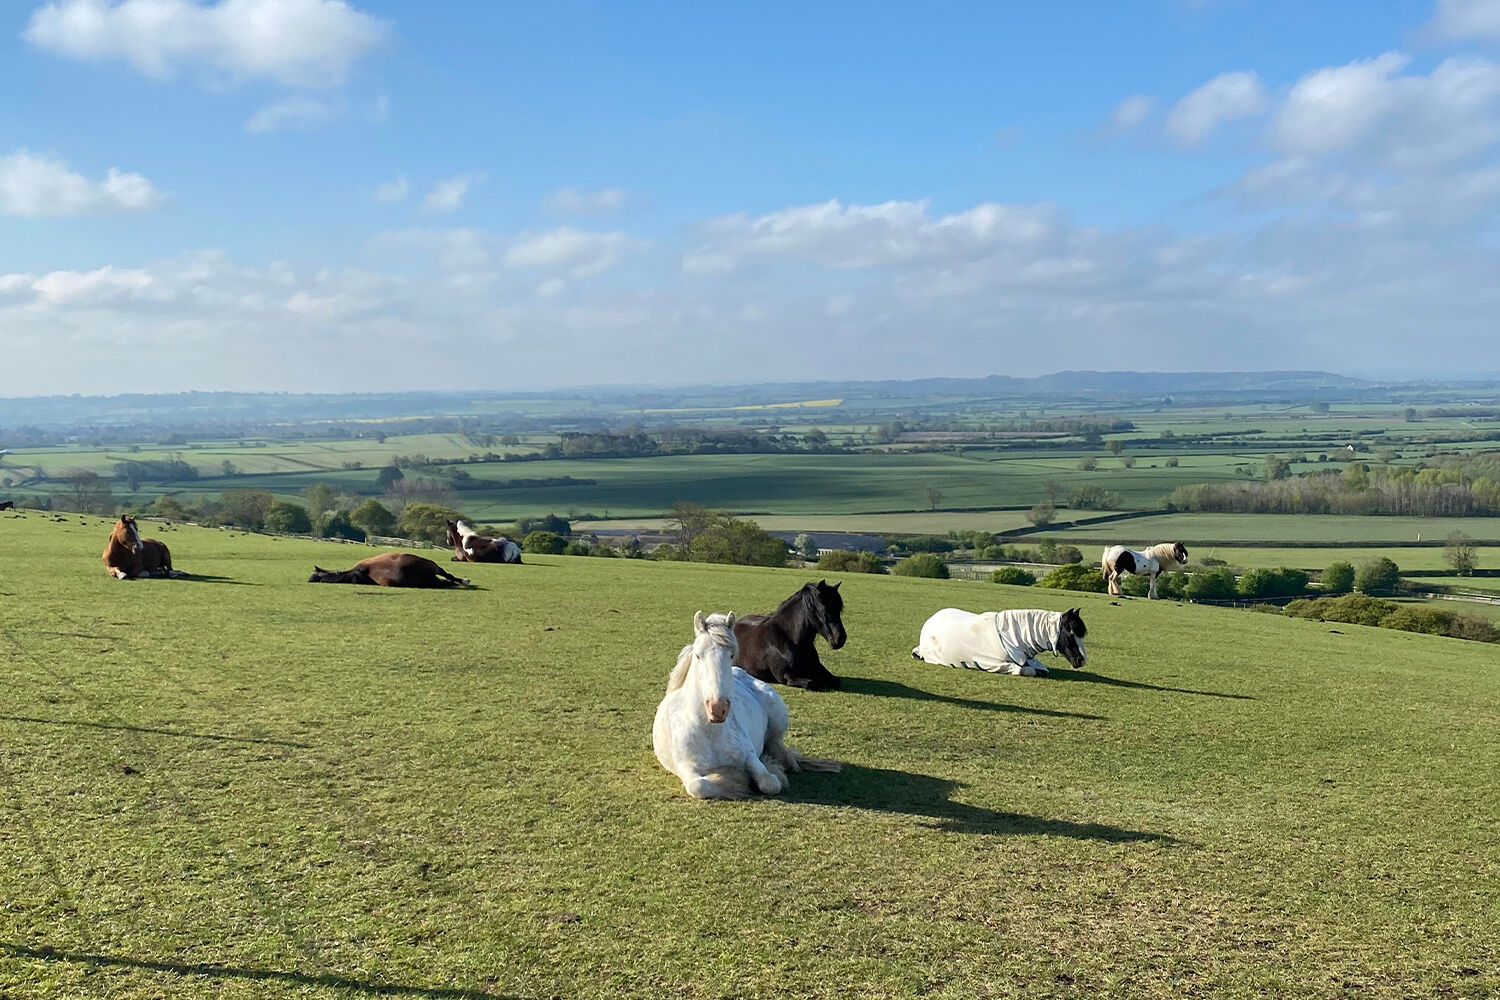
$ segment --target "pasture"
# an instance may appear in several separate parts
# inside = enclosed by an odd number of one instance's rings
[[[108,579],[97,558],[109,528],[99,517],[0,515],[0,741],[0,995],[17,1000],[60,996],[261,998],[844,997],[1493,996],[1500,987],[1500,838],[1492,821],[1500,808],[1500,678],[1490,646],[1420,635],[1192,606],[904,578],[846,577],[848,646],[823,658],[846,682],[839,693],[786,692],[795,745],[845,762],[843,774],[796,776],[785,798],[734,803],[691,802],[650,753],[651,717],[695,609],[767,611],[807,577],[798,571],[530,556],[525,566],[469,565],[477,590],[429,592],[305,584],[312,564],[344,569],[370,548],[147,524],[195,580]],[[907,656],[923,618],[942,606],[1083,608],[1089,667],[1030,681],[919,664]]]

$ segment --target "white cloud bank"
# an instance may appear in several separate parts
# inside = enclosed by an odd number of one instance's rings
[[[354,62],[383,42],[389,34],[389,25],[341,0],[223,0],[207,4],[183,0],[54,0],[35,8],[22,37],[32,45],[62,56],[89,61],[123,60],[143,74],[163,79],[185,70],[205,70],[235,82],[265,80],[299,88],[325,88],[343,85]]]
[[[1265,89],[1254,72],[1232,72],[1219,75],[1179,100],[1168,115],[1165,127],[1169,135],[1183,146],[1199,145],[1219,124],[1253,116],[1264,110],[1267,100]]]
[[[101,181],[93,181],[74,171],[61,159],[20,151],[0,158],[0,214],[28,217],[76,216],[117,212],[136,212],[154,209],[162,203],[162,196],[148,179],[139,174],[110,168]]]

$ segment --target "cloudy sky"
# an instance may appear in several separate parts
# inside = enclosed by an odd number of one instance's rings
[[[1395,3],[1215,0],[1033,4],[418,2],[387,0],[13,0],[0,6],[0,394],[256,389],[537,388],[575,384],[1045,373],[1061,369],[1286,369],[1439,373],[1500,369],[1500,0]]]

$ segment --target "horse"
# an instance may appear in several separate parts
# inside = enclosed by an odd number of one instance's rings
[[[102,560],[108,573],[120,580],[155,576],[176,578],[186,575],[173,569],[169,549],[165,544],[155,539],[142,539],[135,518],[123,514],[115,525],[102,555]]]
[[[470,585],[470,580],[454,576],[430,559],[404,552],[388,552],[362,560],[347,571],[329,571],[316,566],[308,581],[312,583],[341,583],[429,589],[463,587]]]
[[[770,615],[747,614],[738,620],[735,629],[741,652],[737,663],[751,676],[760,680],[813,690],[837,690],[842,682],[822,665],[815,646],[816,635],[822,634],[835,651],[846,643],[846,634],[841,618],[843,603],[838,584],[830,586],[824,580],[816,583],[810,581],[778,606]]]
[[[481,536],[467,521],[447,521],[447,542],[454,547],[454,554],[450,561],[461,562],[488,562],[521,564],[521,548],[509,538]]]
[[[773,688],[733,665],[739,648],[735,635],[736,620],[733,613],[706,616],[700,611],[694,615],[694,642],[681,649],[653,723],[653,749],[660,764],[680,779],[688,795],[698,799],[746,797],[752,788],[765,795],[778,794],[788,786],[787,772],[838,772],[842,765],[832,760],[806,757],[783,741],[790,722],[786,704]]]
[[[1162,573],[1186,566],[1188,562],[1188,550],[1182,542],[1156,544],[1142,551],[1131,550],[1116,544],[1105,549],[1101,558],[1101,569],[1109,594],[1123,597],[1118,577],[1123,573],[1149,576],[1149,599],[1157,599],[1157,578]]]
[[[7,500],[5,501],[0,501],[0,511],[16,509],[13,501]]]
[[[932,615],[923,625],[918,644],[912,651],[912,658],[932,663],[1013,675],[1032,676],[1049,674],[1048,668],[1035,659],[1037,653],[1047,651],[1058,653],[1075,669],[1080,669],[1088,662],[1082,638],[1088,633],[1077,608],[1061,612],[1038,610],[1010,610],[977,614],[948,607]]]

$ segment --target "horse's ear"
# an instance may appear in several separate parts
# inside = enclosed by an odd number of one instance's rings
[[[836,592],[841,585],[842,581],[837,582],[832,587]]]
[[[736,614],[732,611],[727,614],[727,627],[732,631],[736,623]]]
[[[700,634],[705,633],[707,629],[705,617],[703,612],[700,610],[695,613],[694,620],[694,628],[696,633]]]

